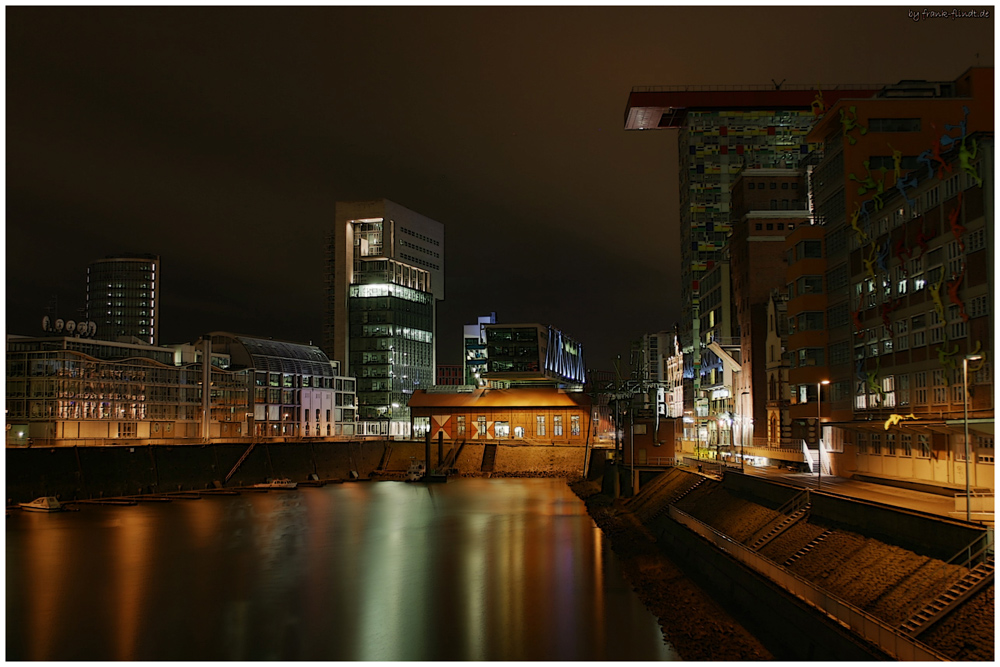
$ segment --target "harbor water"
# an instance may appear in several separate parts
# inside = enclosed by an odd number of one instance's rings
[[[646,660],[679,659],[656,623],[624,579],[609,545],[562,479],[469,479],[432,484],[394,482],[354,483],[127,506],[83,505],[81,511],[44,514],[13,511],[6,519],[6,659],[11,660]]]

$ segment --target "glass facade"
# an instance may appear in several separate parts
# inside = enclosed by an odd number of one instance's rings
[[[392,284],[351,285],[348,301],[350,328],[350,367],[358,383],[359,419],[364,420],[409,420],[408,399],[413,390],[433,386],[435,377],[433,348],[434,300],[432,294]]]

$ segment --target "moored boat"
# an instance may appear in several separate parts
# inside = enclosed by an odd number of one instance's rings
[[[422,480],[426,473],[426,466],[424,461],[412,460],[411,465],[406,474],[405,481],[409,482]]]
[[[284,489],[294,489],[297,487],[297,483],[292,481],[288,478],[269,479],[266,483],[255,484],[253,488]]]
[[[27,511],[44,512],[51,512],[60,511],[63,509],[61,504],[57,498],[49,496],[50,497],[40,497],[29,503],[19,503],[20,508]]]

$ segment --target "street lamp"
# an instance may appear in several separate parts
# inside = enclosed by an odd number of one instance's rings
[[[745,404],[742,397],[751,393],[747,390],[743,390],[740,395],[741,415],[741,423],[740,421],[741,433],[740,453],[741,461],[741,472],[744,472],[744,443],[746,435],[746,415]]]
[[[982,359],[982,355],[975,355],[967,354],[963,359],[963,386],[964,420],[965,458],[966,503],[966,517],[967,521],[971,521],[971,508],[970,485],[969,468],[970,452],[968,410],[968,362]]]
[[[830,385],[830,380],[823,380],[817,383],[817,434],[819,473],[818,472],[817,491],[821,490],[822,470],[822,435],[821,412],[821,389],[822,385]]]

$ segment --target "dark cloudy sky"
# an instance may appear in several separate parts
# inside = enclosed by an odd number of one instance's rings
[[[501,321],[550,323],[583,343],[590,367],[611,368],[611,358],[641,333],[670,328],[679,316],[676,140],[672,132],[625,132],[622,128],[628,93],[633,85],[894,82],[903,79],[953,79],[974,64],[994,65],[994,19],[912,20],[902,7],[386,8],[116,8],[6,7],[6,326],[8,333],[36,334],[52,296],[58,297],[59,315],[72,319],[83,303],[87,263],[117,252],[157,252],[162,262],[161,343],[185,342],[214,329],[307,342],[321,337],[324,285],[324,238],[337,201],[385,197],[446,224],[446,300],[439,306],[439,363],[460,363],[461,327],[494,310]]]

